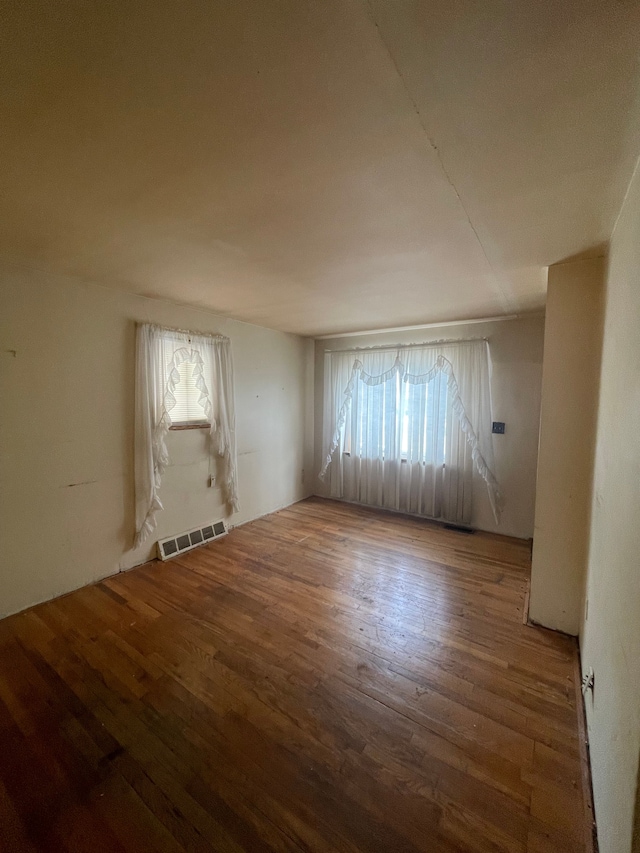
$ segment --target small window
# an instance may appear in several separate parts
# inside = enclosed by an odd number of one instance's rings
[[[203,407],[200,401],[201,394],[196,384],[195,363],[186,360],[176,368],[180,374],[180,379],[173,392],[176,402],[170,413],[172,424],[172,429],[206,427],[210,425]]]
[[[185,429],[206,428],[210,426],[210,412],[215,398],[214,393],[211,363],[205,347],[185,333],[178,333],[168,330],[162,334],[162,346],[166,388],[165,403],[171,422],[170,429]]]

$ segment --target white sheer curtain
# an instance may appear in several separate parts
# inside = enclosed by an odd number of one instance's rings
[[[174,392],[180,379],[179,366],[185,362],[192,363],[199,400],[210,426],[210,455],[219,458],[227,503],[231,511],[238,510],[232,358],[229,339],[222,336],[194,334],[141,323],[137,328],[135,423],[135,469],[136,533],[134,547],[141,545],[156,527],[156,513],[163,508],[158,495],[164,470],[169,461],[165,438],[171,423],[171,411],[176,403]]]
[[[320,476],[324,478],[328,470],[331,496],[460,523],[470,523],[472,507],[472,477],[474,467],[485,480],[494,514],[498,522],[502,499],[495,479],[491,432],[490,366],[487,341],[442,342],[418,347],[326,353],[323,422],[324,460]]]

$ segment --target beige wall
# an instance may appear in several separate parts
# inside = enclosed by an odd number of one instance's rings
[[[301,499],[311,489],[302,480],[310,477],[312,451],[305,455],[305,421],[309,438],[313,344],[300,338],[165,302],[6,266],[0,269],[0,498],[0,616],[17,611],[148,559],[154,551],[151,543],[135,552],[128,551],[133,535],[133,422],[135,321],[146,321],[226,334],[231,338],[235,369],[240,511],[230,519],[235,525]],[[168,444],[172,462],[165,474],[161,495],[166,510],[159,514],[158,537],[174,533],[224,515],[219,488],[209,488],[204,433],[197,431],[171,432]]]
[[[316,494],[328,495],[328,487],[317,479],[322,457],[322,423],[324,355],[325,350],[393,344],[403,344],[442,339],[485,337],[489,339],[493,367],[492,382],[493,419],[506,421],[506,434],[494,436],[496,471],[506,502],[500,526],[496,526],[489,503],[486,486],[479,476],[474,476],[473,500],[474,504],[472,523],[477,528],[524,538],[532,537],[535,497],[535,483],[540,407],[544,322],[542,316],[523,319],[370,335],[363,335],[316,341],[315,394],[316,401],[314,478]]]
[[[545,334],[540,435],[529,617],[537,623],[575,635],[579,633],[586,568],[601,343],[604,260],[596,259],[552,266],[549,270]]]
[[[595,805],[601,853],[630,853],[640,747],[640,174],[636,172],[611,241],[605,291],[605,316],[587,586],[588,612],[581,631],[581,651],[583,672],[592,666],[595,674],[595,695],[586,699]]]

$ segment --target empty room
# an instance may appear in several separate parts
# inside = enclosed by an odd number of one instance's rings
[[[83,0],[9,0],[0,10],[0,852],[24,853],[640,853],[640,3],[634,0],[452,2],[448,0]]]

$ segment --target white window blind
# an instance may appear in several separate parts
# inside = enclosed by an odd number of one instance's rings
[[[180,375],[180,381],[173,392],[177,403],[171,412],[172,423],[179,424],[208,423],[203,407],[199,402],[200,392],[195,384],[194,365],[190,362],[184,362],[178,368]]]
[[[197,378],[197,373],[194,369],[196,364],[192,361],[186,360],[176,366],[181,378],[172,393],[175,398],[175,405],[170,412],[171,421],[173,425],[207,424],[208,420],[203,406],[200,402],[201,393],[196,384]],[[212,380],[208,359],[204,358],[204,378],[210,397],[213,393]],[[167,377],[172,367],[173,358],[176,346],[165,346],[165,360]],[[167,335],[168,340],[171,341],[171,336]]]

